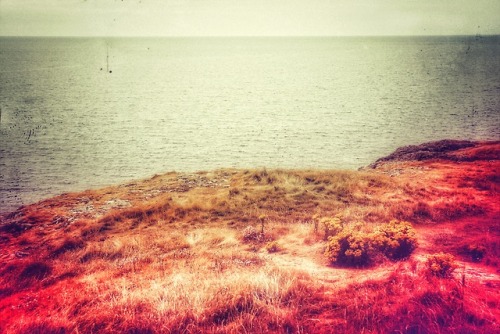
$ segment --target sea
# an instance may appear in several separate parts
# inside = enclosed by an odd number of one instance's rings
[[[78,191],[145,178],[168,171],[191,172],[223,168],[358,169],[402,146],[443,139],[500,140],[500,36],[436,36],[432,37],[287,37],[133,38],[64,38],[0,37],[0,212],[8,212],[16,208],[60,193]]]

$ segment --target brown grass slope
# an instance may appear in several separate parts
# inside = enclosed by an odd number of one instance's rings
[[[410,333],[499,333],[499,194],[500,143],[496,142],[479,143],[446,141],[402,149],[361,171],[249,170],[224,170],[194,173],[169,173],[133,183],[102,189],[62,195],[24,207],[0,218],[0,333]],[[419,246],[409,259],[394,262],[380,257],[360,269],[332,266],[325,257],[325,231],[320,218],[340,216],[345,225],[361,221],[368,230],[394,219],[411,222],[416,230]],[[451,278],[433,277],[426,266],[426,255],[438,252],[452,253],[457,259],[458,267]]]

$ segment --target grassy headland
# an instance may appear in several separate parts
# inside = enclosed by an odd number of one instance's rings
[[[222,170],[194,173],[169,173],[129,184],[58,196],[20,209],[0,218],[0,332],[9,333],[400,333],[491,333],[500,331],[499,286],[500,142],[482,143],[443,141],[403,148],[359,171],[269,170]],[[378,254],[358,268],[331,263],[325,253],[331,232],[325,222],[334,217],[345,227],[361,222],[363,230],[371,233],[384,223],[394,220],[411,222],[418,246],[409,257],[397,261]],[[433,275],[428,257],[441,252],[454,255],[456,269],[449,275]]]

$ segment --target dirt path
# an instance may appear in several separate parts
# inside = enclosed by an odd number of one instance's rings
[[[361,283],[370,280],[381,280],[388,277],[398,266],[398,263],[389,263],[373,268],[364,268],[360,269],[350,268],[336,268],[329,266],[327,266],[323,263],[319,263],[313,259],[307,258],[297,257],[286,255],[274,255],[269,257],[269,261],[273,264],[281,268],[293,269],[302,271],[308,274],[318,282],[325,285],[332,285],[336,288],[344,288],[353,283]]]

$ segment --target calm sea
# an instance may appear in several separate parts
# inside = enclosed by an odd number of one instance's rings
[[[445,138],[466,139],[500,139],[500,37],[360,38],[0,38],[0,212],[56,194],[118,183],[172,170],[181,171],[209,170],[221,167],[240,167],[354,169],[370,163],[400,146]]]

